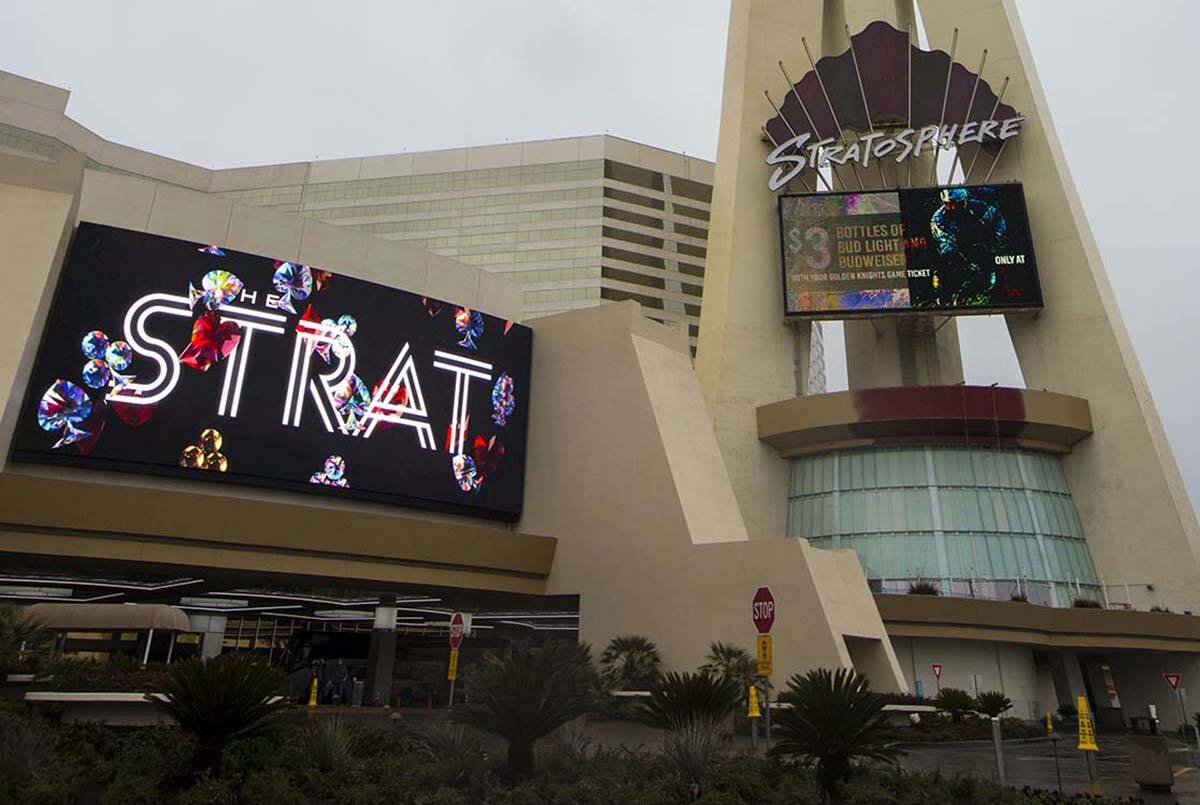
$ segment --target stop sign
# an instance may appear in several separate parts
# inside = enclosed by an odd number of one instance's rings
[[[769,589],[765,587],[761,587],[756,590],[752,600],[752,619],[759,634],[768,634],[773,626],[775,615],[775,600]]]
[[[450,644],[452,648],[457,649],[462,643],[464,631],[464,620],[461,612],[455,612],[450,623]]]

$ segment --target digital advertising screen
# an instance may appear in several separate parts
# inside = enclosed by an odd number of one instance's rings
[[[1018,183],[780,196],[779,207],[786,315],[793,316],[830,317],[924,311],[952,314],[1042,308],[1042,299],[1022,188]]]
[[[224,481],[368,500],[513,521],[521,514],[530,385],[532,332],[525,326],[470,309],[306,265],[84,222],[79,226],[59,282],[17,424],[13,460],[175,476],[190,481]]]

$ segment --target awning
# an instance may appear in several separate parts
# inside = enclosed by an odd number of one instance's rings
[[[40,603],[26,607],[27,614],[51,630],[110,631],[158,629],[156,630],[191,631],[189,617],[180,609],[164,604],[86,604]]]

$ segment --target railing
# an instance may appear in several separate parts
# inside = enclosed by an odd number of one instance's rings
[[[1107,600],[1100,584],[1090,584],[1073,581],[1060,581],[1054,582],[1021,578],[1007,579],[949,579],[913,578],[893,578],[868,580],[872,592],[891,594],[908,594],[913,584],[930,584],[936,587],[940,596],[1002,601],[1023,600],[1042,606],[1072,607],[1077,599],[1093,601],[1103,607]]]

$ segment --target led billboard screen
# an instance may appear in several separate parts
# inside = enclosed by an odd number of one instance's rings
[[[779,205],[786,315],[838,317],[853,315],[924,311],[952,314],[1043,307],[1022,189],[1019,184],[1003,184],[781,196]]]
[[[532,334],[527,327],[482,313],[321,269],[158,236],[84,223],[79,226],[59,283],[15,433],[14,460],[171,475],[190,480],[216,480],[351,497],[507,520],[517,519],[522,505]]]

